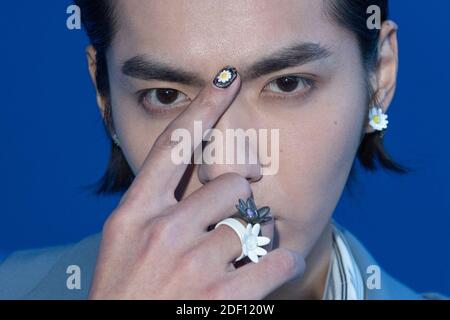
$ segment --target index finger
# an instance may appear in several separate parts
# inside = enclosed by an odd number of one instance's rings
[[[178,164],[172,161],[172,150],[180,141],[176,142],[172,141],[172,133],[178,129],[184,129],[187,134],[191,137],[190,149],[183,152],[188,152],[187,156],[190,160],[195,149],[202,144],[202,139],[193,140],[194,134],[194,122],[200,121],[203,129],[202,138],[206,130],[211,129],[222,115],[232,103],[240,88],[241,82],[239,75],[236,69],[230,66],[223,68],[217,73],[212,82],[206,85],[192,102],[186,110],[185,110],[169,124],[155,142],[148,154],[138,174],[134,180],[127,193],[132,193],[136,192],[143,201],[168,201],[169,203],[175,201],[174,194],[175,189],[179,183],[189,163],[184,163]],[[152,193],[148,194],[151,189]]]

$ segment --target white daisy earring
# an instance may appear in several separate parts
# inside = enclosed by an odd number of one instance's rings
[[[383,113],[383,112],[382,108],[372,107],[369,112],[368,119],[369,117],[369,125],[374,129],[378,131],[381,131],[386,130],[389,122],[387,119],[388,118],[387,114]]]
[[[120,147],[120,142],[117,134],[115,132],[112,136],[112,139],[114,143],[117,147]]]

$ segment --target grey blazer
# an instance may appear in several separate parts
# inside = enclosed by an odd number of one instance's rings
[[[87,299],[90,286],[95,268],[97,254],[101,238],[101,233],[86,238],[76,244],[35,250],[19,251],[12,254],[0,265],[0,299]],[[365,289],[365,299],[441,299],[445,297],[435,294],[418,294],[394,279],[382,270],[381,275],[381,289]],[[367,276],[365,272],[368,266],[378,264],[356,238],[346,230],[342,230],[345,237],[366,282]],[[68,289],[67,280],[71,273],[66,272],[72,264],[80,267],[80,289]]]

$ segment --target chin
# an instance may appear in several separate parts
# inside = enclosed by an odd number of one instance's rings
[[[325,230],[330,220],[322,221],[312,221],[308,223],[303,220],[295,219],[295,217],[280,217],[275,214],[274,217],[275,223],[274,248],[279,247],[295,250],[307,255],[315,245]]]

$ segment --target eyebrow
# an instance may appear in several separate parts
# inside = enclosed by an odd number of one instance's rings
[[[283,48],[257,61],[240,73],[243,81],[250,81],[271,73],[288,68],[302,65],[329,57],[332,53],[328,48],[324,47],[317,43],[311,43],[310,42],[297,44]],[[147,56],[140,55],[132,58],[123,63],[121,70],[125,75],[147,81],[152,80],[156,80],[179,83],[191,86],[201,87],[205,85],[204,79],[199,75],[165,63],[157,61]]]
[[[253,80],[265,75],[288,68],[303,65],[315,61],[324,59],[332,55],[330,50],[316,43],[301,43],[280,50],[269,56],[265,57],[251,65],[250,67],[243,72],[243,80]]]
[[[123,74],[125,75],[143,80],[156,80],[181,83],[191,86],[204,86],[204,80],[199,75],[177,68],[165,63],[157,61],[145,56],[136,56],[126,61],[121,68]]]

